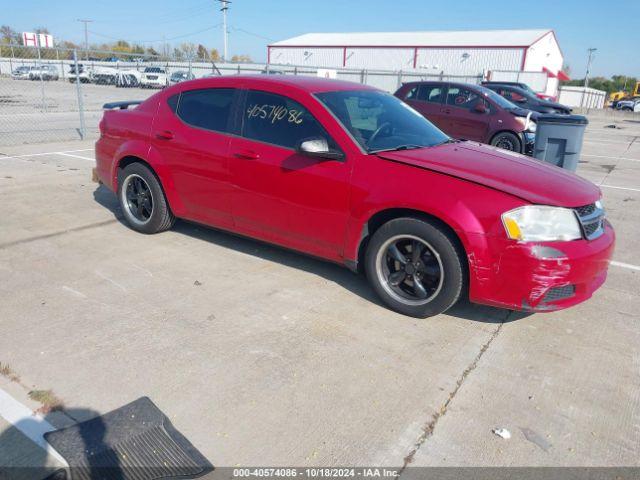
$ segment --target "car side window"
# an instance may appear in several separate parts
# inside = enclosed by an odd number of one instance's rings
[[[286,96],[253,90],[249,90],[247,95],[246,106],[243,118],[242,137],[279,146],[286,148],[295,149],[303,140],[320,137],[326,139],[331,149],[337,149],[336,145],[326,131],[304,106]]]
[[[417,95],[417,100],[426,102],[431,103],[435,103],[439,104],[442,103],[444,91],[443,87],[438,85],[421,85]]]
[[[414,86],[409,90],[405,96],[405,99],[408,100],[416,100],[418,95],[419,87],[420,86]]]
[[[481,99],[479,95],[469,89],[462,87],[453,86],[448,88],[446,105],[448,105],[469,110],[474,108],[480,100],[486,103],[485,99]]]
[[[177,116],[186,123],[190,125],[208,130],[225,133],[229,131],[231,108],[234,96],[235,89],[225,88],[219,88],[217,89],[208,89],[190,90],[182,92],[177,107]]]

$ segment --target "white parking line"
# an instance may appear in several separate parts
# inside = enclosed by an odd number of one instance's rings
[[[68,465],[64,458],[45,441],[44,435],[46,433],[57,429],[44,419],[41,415],[35,414],[27,407],[13,398],[0,388],[0,414],[6,421],[54,458],[67,467]]]
[[[640,271],[640,266],[638,266],[622,262],[613,261],[609,261],[611,265],[619,267],[633,270]]]
[[[95,159],[93,158],[77,155],[71,154],[64,152],[56,152],[55,154],[57,155],[76,158],[92,161],[95,161]]]
[[[628,187],[624,187],[608,185],[600,185],[600,187],[615,189],[624,190],[629,191],[640,192],[640,189]]]
[[[13,155],[0,155],[0,159],[16,159],[29,157],[36,156],[42,156],[58,154],[63,154],[79,152],[92,151],[95,149],[91,148],[89,149],[82,149],[65,151],[43,152],[29,154]]]
[[[631,158],[625,157],[607,156],[601,155],[585,154],[581,154],[582,157],[591,157],[608,159],[617,160],[622,160],[629,161],[640,162],[640,159]]]

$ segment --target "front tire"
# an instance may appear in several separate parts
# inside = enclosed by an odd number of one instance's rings
[[[434,222],[412,218],[399,218],[390,221],[379,228],[372,237],[367,248],[365,260],[365,270],[370,284],[385,304],[397,312],[417,318],[425,318],[445,312],[459,300],[466,287],[466,265],[465,254],[452,234]]]
[[[172,213],[166,200],[161,184],[149,168],[139,163],[133,163],[124,168],[119,176],[118,189],[118,199],[128,225],[133,229],[142,233],[151,234],[170,229],[175,221],[175,217]]]
[[[501,132],[496,135],[491,141],[491,145],[510,151],[514,151],[519,153],[522,152],[522,145],[520,140],[516,134],[509,132]]]

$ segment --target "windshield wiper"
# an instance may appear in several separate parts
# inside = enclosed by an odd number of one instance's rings
[[[461,140],[456,139],[452,138],[449,138],[445,140],[444,141],[434,145],[435,146],[439,146],[447,144],[455,143],[459,143]]]
[[[395,147],[389,148],[384,149],[372,150],[367,153],[372,154],[374,154],[383,152],[398,151],[416,149],[423,148],[427,147],[423,145],[411,144],[404,144]]]

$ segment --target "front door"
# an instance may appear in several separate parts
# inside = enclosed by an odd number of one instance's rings
[[[472,90],[462,86],[450,85],[447,92],[445,105],[443,109],[446,125],[445,132],[455,138],[464,139],[482,142],[487,142],[486,136],[488,131],[490,116],[490,104],[478,94]],[[484,105],[485,110],[481,111],[476,108],[480,104]]]
[[[446,88],[446,84],[429,84],[427,83],[418,85],[409,91],[405,99],[405,101],[435,125],[449,135],[447,129],[446,119],[442,111]]]
[[[297,152],[296,148],[303,139],[323,137],[333,150],[339,148],[306,106],[286,96],[266,91],[248,90],[242,114],[242,129],[240,137],[235,137],[231,143],[231,171],[235,190],[232,202],[232,211],[236,228],[243,232],[274,242],[322,256],[338,259],[342,254],[349,207],[349,184],[351,165],[348,158],[339,161],[307,157]]]

